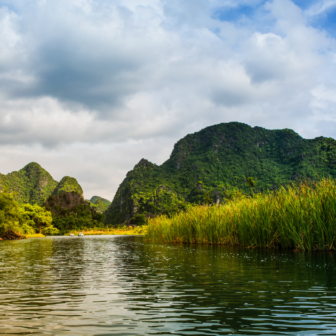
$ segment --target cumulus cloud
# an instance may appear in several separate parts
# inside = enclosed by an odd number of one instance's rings
[[[184,0],[58,0],[0,1],[0,145],[7,158],[18,157],[20,152],[27,161],[43,161],[58,173],[79,175],[85,190],[111,197],[127,171],[142,157],[148,157],[158,164],[167,159],[174,143],[186,134],[219,122],[239,121],[270,128],[293,128],[307,138],[322,135],[335,137],[335,129],[329,126],[334,122],[335,62],[335,40],[326,30],[313,26],[309,18],[326,12],[335,5],[335,1],[318,1],[306,11],[289,0],[224,0],[196,0],[192,2]],[[114,170],[115,180],[101,184],[101,176],[107,179],[107,171]],[[14,158],[10,169],[6,158],[2,158],[3,171],[22,168],[14,165]],[[238,15],[227,15],[233,8]],[[48,159],[50,152],[56,160]]]

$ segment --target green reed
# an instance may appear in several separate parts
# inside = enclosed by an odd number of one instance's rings
[[[324,179],[312,185],[305,183],[298,186],[291,186],[263,194],[255,194],[251,197],[245,197],[231,201],[223,206],[195,206],[170,218],[162,216],[150,220],[148,228],[148,239],[157,242],[200,243],[238,245],[253,247],[274,247],[293,248],[301,250],[334,250],[336,246],[336,184],[334,180]]]

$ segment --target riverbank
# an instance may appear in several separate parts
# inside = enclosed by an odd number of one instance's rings
[[[219,207],[213,206],[195,206],[184,212],[169,218],[162,216],[150,220],[148,227],[148,237],[150,241],[169,243],[198,243],[236,245],[248,247],[277,247],[301,250],[335,250],[336,244],[336,184],[334,180],[325,179],[310,186],[303,184],[298,187],[290,186],[270,193],[253,195],[253,197],[237,199]]]
[[[27,234],[23,236],[25,236],[25,238],[45,238],[46,236],[42,234]]]
[[[121,226],[123,227],[110,228],[94,229],[74,230],[65,234],[67,236],[71,235],[69,234],[73,234],[76,236],[81,232],[84,236],[89,235],[143,235],[147,234],[147,226],[141,226],[133,227]]]

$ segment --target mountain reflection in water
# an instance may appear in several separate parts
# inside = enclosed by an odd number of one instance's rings
[[[200,335],[336,335],[336,253],[301,253],[266,250],[253,250],[221,246],[197,245],[166,245],[146,243],[143,237],[89,236],[82,238],[61,237],[0,242],[0,335]]]

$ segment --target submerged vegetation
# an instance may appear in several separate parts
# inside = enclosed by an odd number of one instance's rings
[[[255,194],[237,197],[223,205],[217,206],[195,206],[170,218],[162,216],[150,220],[148,228],[148,238],[153,242],[200,243],[238,245],[249,247],[274,247],[289,248],[301,250],[336,250],[336,182],[331,179],[323,179],[311,185],[303,183],[298,186],[292,185],[262,194]]]

